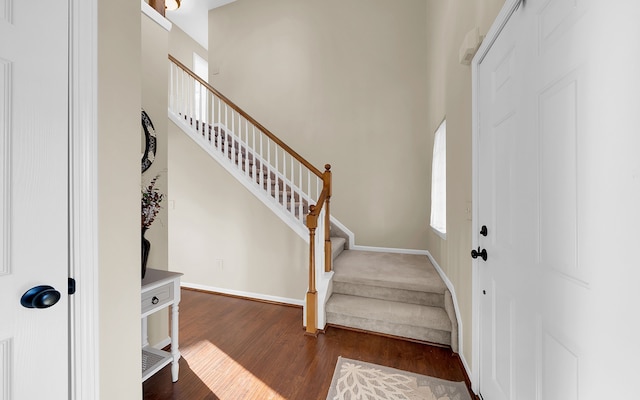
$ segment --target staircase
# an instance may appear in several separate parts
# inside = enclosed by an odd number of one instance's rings
[[[335,239],[334,248],[334,266],[333,291],[326,305],[326,318],[329,325],[373,332],[451,347],[457,352],[457,321],[453,312],[453,305],[450,292],[426,256],[405,254],[350,250],[343,250],[345,244]]]
[[[261,201],[310,244],[309,285],[305,301],[304,320],[307,334],[314,335],[328,324],[449,346],[457,352],[457,326],[451,295],[437,272],[425,256],[350,250],[344,236],[348,236],[346,229],[330,215],[331,175],[330,166],[326,164],[324,173],[315,168],[275,136],[170,55],[169,118]]]

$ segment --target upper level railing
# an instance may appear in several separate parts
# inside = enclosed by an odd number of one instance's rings
[[[276,212],[295,230],[309,241],[310,248],[309,265],[309,284],[306,299],[306,333],[314,335],[318,333],[316,278],[321,271],[316,270],[316,265],[323,265],[326,273],[332,270],[331,244],[329,234],[330,227],[331,167],[327,164],[323,173],[244,111],[169,54],[170,79],[169,84],[169,115],[199,144],[239,179]],[[322,233],[316,236],[316,230]]]

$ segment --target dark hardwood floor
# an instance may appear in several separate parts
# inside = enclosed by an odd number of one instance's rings
[[[144,400],[181,399],[188,400],[221,399],[225,400],[252,399],[325,400],[338,356],[361,360],[449,380],[465,381],[465,375],[458,358],[449,349],[331,327],[317,338],[305,336],[302,324],[302,308],[270,304],[183,289],[180,307],[180,348],[182,356],[178,383],[171,383],[170,365],[143,383]]]

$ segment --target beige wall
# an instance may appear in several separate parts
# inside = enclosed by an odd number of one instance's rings
[[[169,121],[169,172],[172,206],[168,213],[171,222],[169,260],[171,269],[185,273],[182,282],[301,301],[307,289],[308,245],[270,210],[206,153],[174,123]],[[221,268],[217,259],[222,261]]]
[[[209,59],[210,83],[319,168],[329,162],[333,167],[334,186],[331,213],[356,234],[356,244],[389,247],[426,249],[428,230],[430,152],[429,131],[426,117],[427,101],[427,49],[426,2],[422,0],[387,1],[383,0],[318,1],[304,0],[240,0],[209,12]]]
[[[168,179],[167,166],[168,162],[167,151],[167,139],[168,73],[168,63],[167,59],[169,36],[169,32],[142,12],[141,17],[141,56],[142,106],[149,116],[154,126],[157,140],[157,147],[154,161],[148,170],[142,174],[141,184],[146,187],[155,176],[159,176],[155,186],[165,195],[160,212],[145,236],[150,241],[151,245],[147,267],[162,270],[168,270]],[[148,318],[148,325],[149,343],[154,346],[168,337],[168,310],[163,312],[155,313]]]
[[[467,32],[476,27],[480,27],[480,34],[485,35],[505,0],[479,0],[471,3],[465,0],[452,0],[448,1],[428,0],[426,24],[429,32],[426,47],[428,51],[428,65],[426,69],[429,85],[427,106],[425,110],[429,147],[433,144],[433,134],[445,115],[447,120],[447,237],[444,241],[431,230],[427,237],[428,249],[445,272],[455,288],[462,321],[463,347],[461,351],[470,367],[472,360],[472,279],[470,251],[471,247],[471,222],[466,211],[472,200],[471,131],[471,68],[460,64],[458,60],[459,49]]]
[[[98,180],[98,216],[99,308],[100,328],[99,359],[100,399],[138,399],[142,397],[140,378],[141,353],[140,346],[140,143],[139,135],[140,125],[140,4],[126,0],[97,1],[98,25]]]
[[[208,58],[208,51],[188,35],[176,25],[174,23],[169,35],[169,53],[189,68],[193,70],[193,54],[194,52],[207,61]]]

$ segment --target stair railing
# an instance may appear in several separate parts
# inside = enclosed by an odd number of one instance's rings
[[[305,306],[306,334],[317,335],[319,321],[323,327],[324,316],[318,316],[318,298],[316,283],[323,273],[332,271],[330,232],[331,165],[327,164],[323,173],[253,118],[175,58],[169,54],[169,116],[203,148],[239,179],[243,179],[243,184],[264,201],[272,210],[278,214],[309,243],[309,283]],[[315,265],[324,265],[324,269],[317,270]],[[323,233],[316,236],[316,231]]]

